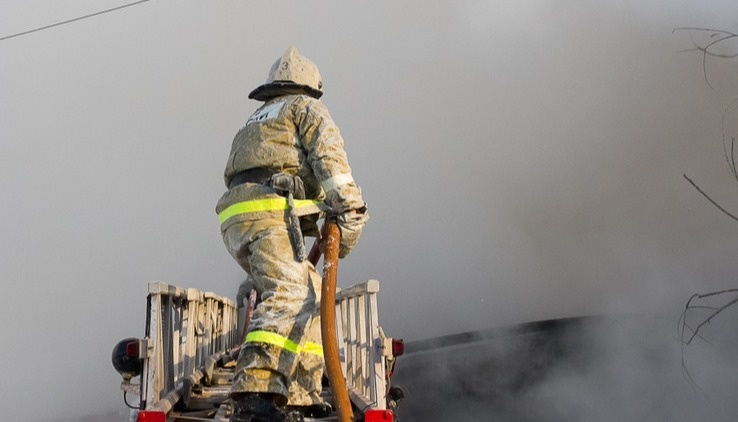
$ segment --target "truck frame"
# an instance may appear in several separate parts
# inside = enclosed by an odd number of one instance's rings
[[[162,282],[149,282],[148,287],[145,337],[124,339],[113,349],[113,364],[123,377],[121,386],[126,404],[130,407],[129,422],[228,421],[231,413],[229,392],[243,333],[239,328],[239,306],[230,299],[192,288],[185,289]],[[404,392],[389,383],[397,357],[404,352],[403,340],[386,337],[379,323],[377,297],[379,281],[368,280],[336,293],[336,324],[341,365],[356,421],[372,422],[398,420],[393,411]],[[331,387],[324,385],[323,397],[327,402],[332,403]],[[336,414],[322,419],[305,418],[305,421],[338,421]],[[129,397],[136,397],[138,402],[135,406],[129,403]]]

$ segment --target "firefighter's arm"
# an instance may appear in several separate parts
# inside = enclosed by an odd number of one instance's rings
[[[341,245],[338,257],[344,258],[356,244],[368,219],[365,203],[362,198],[361,191],[353,179],[344,148],[344,143],[338,128],[333,121],[324,105],[316,100],[310,100],[299,110],[296,120],[301,141],[316,178],[320,181],[322,189],[325,193],[325,202],[337,217],[338,226],[341,230]]]

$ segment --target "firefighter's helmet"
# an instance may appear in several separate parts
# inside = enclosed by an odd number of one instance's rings
[[[282,56],[274,63],[269,72],[266,82],[252,91],[249,95],[249,98],[262,101],[266,101],[277,96],[288,94],[306,94],[319,99],[323,94],[321,90],[322,86],[321,76],[317,67],[311,60],[301,55],[296,47],[289,47]]]

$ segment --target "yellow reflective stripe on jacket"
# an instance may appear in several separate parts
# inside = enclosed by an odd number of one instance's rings
[[[247,334],[245,343],[256,342],[271,344],[293,353],[298,354],[302,352],[317,355],[323,357],[323,349],[321,345],[311,342],[306,342],[305,346],[301,347],[293,341],[281,335],[265,331],[252,331]]]
[[[261,199],[239,202],[228,207],[217,215],[221,224],[230,218],[237,215],[249,213],[260,212],[278,211],[288,209],[288,203],[287,198],[271,198]],[[311,206],[315,206],[321,203],[321,201],[304,199],[295,199],[294,202],[295,209]]]

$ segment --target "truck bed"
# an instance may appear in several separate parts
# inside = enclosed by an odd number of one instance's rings
[[[231,413],[229,394],[236,364],[235,359],[244,334],[238,328],[239,314],[235,302],[208,292],[181,288],[160,282],[150,282],[147,300],[147,318],[145,336],[140,339],[124,339],[113,350],[122,350],[119,360],[134,364],[140,361],[140,369],[134,373],[116,368],[123,376],[122,388],[127,406],[131,407],[129,422],[228,421]],[[336,325],[341,366],[356,420],[392,421],[395,401],[388,399],[389,379],[396,357],[403,351],[402,341],[386,337],[378,321],[377,294],[380,283],[376,280],[370,280],[336,292]],[[329,385],[325,381],[322,396],[327,403],[334,404]],[[325,418],[306,418],[306,422],[339,420],[335,414]],[[138,406],[129,404],[128,394],[138,397]]]

